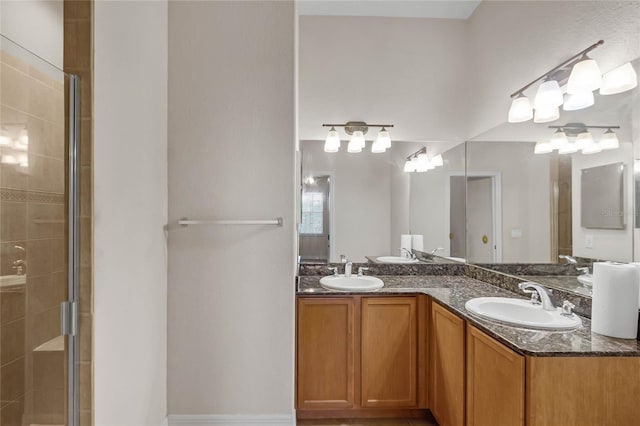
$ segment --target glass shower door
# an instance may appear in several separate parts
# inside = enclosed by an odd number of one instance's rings
[[[0,38],[0,426],[47,425],[75,425],[75,396],[77,340],[75,336],[76,322],[74,317],[77,295],[74,284],[75,264],[75,177],[75,79],[5,38]]]

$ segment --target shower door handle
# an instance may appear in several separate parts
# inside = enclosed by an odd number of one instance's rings
[[[61,302],[60,309],[61,333],[63,335],[76,336],[77,334],[78,323],[77,306],[77,302],[73,301],[65,301]]]

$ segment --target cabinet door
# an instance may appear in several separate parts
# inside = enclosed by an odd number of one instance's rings
[[[467,364],[466,376],[467,390],[467,426],[516,426],[524,424],[524,378],[525,370],[524,357],[507,348],[473,326],[467,326],[467,346],[466,350]]]
[[[465,362],[465,346],[464,321],[436,303],[432,303],[432,329],[430,335],[431,343],[430,348],[431,372],[431,401],[430,408],[440,426],[464,426],[465,382],[464,378]]]
[[[361,338],[362,346],[361,363],[362,407],[412,408],[417,406],[417,383],[418,373],[416,364],[417,360],[417,297],[368,297],[362,299],[362,313]]]
[[[352,408],[354,404],[355,378],[355,303],[353,298],[317,298],[299,298],[297,306],[297,404],[298,410],[339,409]]]

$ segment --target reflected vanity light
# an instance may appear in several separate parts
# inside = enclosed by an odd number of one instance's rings
[[[2,125],[0,137],[0,144],[1,154],[0,163],[6,165],[20,165],[23,173],[29,166],[27,151],[29,150],[29,134],[25,124],[21,123],[7,123]]]
[[[365,135],[368,131],[370,127],[380,127],[381,129],[378,134],[371,147],[371,153],[383,153],[391,147],[391,138],[388,129],[395,126],[392,124],[369,124],[365,122],[355,121],[350,121],[343,124],[323,124],[322,127],[331,127],[325,140],[324,151],[328,153],[334,153],[339,151],[340,147],[340,137],[336,127],[344,127],[346,135],[352,135],[347,148],[348,153],[360,153],[365,148],[366,144]]]
[[[619,129],[619,126],[590,126],[579,123],[570,123],[563,126],[549,126],[549,128],[556,129],[548,142],[537,142],[534,149],[534,154],[546,154],[557,150],[559,154],[572,154],[580,151],[584,154],[591,154],[598,153],[604,150],[617,149],[619,146],[619,141],[613,129]],[[608,129],[600,138],[598,142],[595,140],[592,134],[588,129]]]
[[[403,167],[404,172],[426,172],[435,168],[443,166],[444,162],[441,154],[437,155],[432,158],[429,158],[426,147],[421,148],[421,149],[406,157],[404,168]]]
[[[602,75],[596,61],[588,57],[587,54],[604,43],[603,39],[593,44],[511,94],[512,101],[508,116],[508,123],[517,123],[527,121],[533,118],[535,123],[541,123],[553,121],[559,118],[559,106],[565,111],[572,111],[587,108],[595,103],[593,91],[600,89],[600,95],[609,95],[631,90],[637,86],[637,75],[631,63],[627,63]],[[530,100],[525,96],[524,92],[538,82],[542,82],[538,87],[535,98],[533,111]],[[567,94],[563,99],[562,88],[565,84]]]

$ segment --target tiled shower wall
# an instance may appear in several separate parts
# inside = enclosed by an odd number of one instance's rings
[[[92,149],[93,139],[92,110],[93,58],[93,0],[64,0],[64,71],[80,76],[80,284],[80,426],[89,426],[93,425],[92,349],[93,309],[92,270]]]
[[[22,131],[28,132],[28,144],[23,151],[6,146],[2,147],[2,157],[12,155],[20,160],[20,164],[0,163],[0,272],[2,279],[0,290],[0,423],[4,426],[17,426],[25,424],[62,424],[65,420],[66,361],[64,342],[60,337],[59,305],[67,296],[65,217],[65,194],[64,82],[61,77],[52,77],[26,61],[3,51],[0,55],[0,121],[4,136],[14,138]]]

